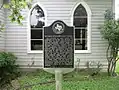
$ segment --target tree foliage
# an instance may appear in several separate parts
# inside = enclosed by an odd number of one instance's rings
[[[18,70],[19,66],[15,64],[16,62],[17,57],[13,54],[9,52],[3,52],[5,51],[1,52],[0,53],[0,88],[4,85],[8,83],[9,85],[11,81],[12,80],[19,76],[20,74]]]
[[[29,9],[31,7],[31,3],[30,5],[31,0],[28,1],[30,2],[26,2],[29,0],[10,0],[10,2],[4,4],[4,8],[5,8],[9,9],[11,13],[10,13],[9,17],[12,22],[17,22],[19,24],[23,24],[21,22],[24,18],[22,14],[21,13],[22,9],[24,9],[28,7]]]
[[[109,10],[107,10],[105,14],[105,18],[104,25],[101,26],[101,33],[104,39],[106,39],[108,41],[108,45],[109,45],[107,50],[107,54],[108,66],[108,74],[112,76],[113,74],[114,76],[115,67],[117,59],[116,59],[119,47],[119,20],[115,20],[114,18],[114,14]]]

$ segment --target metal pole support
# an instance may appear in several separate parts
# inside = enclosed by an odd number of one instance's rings
[[[55,76],[56,86],[56,90],[62,90],[62,72],[60,70],[56,70],[55,72]]]

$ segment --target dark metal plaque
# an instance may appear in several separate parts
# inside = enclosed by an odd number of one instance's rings
[[[74,66],[74,27],[70,27],[66,25],[63,21],[58,20],[56,21],[52,24],[52,25],[48,27],[44,27],[44,68],[73,68]]]

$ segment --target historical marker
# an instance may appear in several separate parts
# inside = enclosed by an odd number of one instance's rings
[[[63,21],[58,20],[54,22],[53,22],[51,26],[45,27],[44,28],[44,68],[74,68],[74,27],[67,26]]]

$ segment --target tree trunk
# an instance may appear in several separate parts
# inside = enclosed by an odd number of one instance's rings
[[[108,66],[107,71],[109,76],[114,76],[115,74],[116,60],[117,55],[118,53],[118,49],[113,47],[110,47],[110,44],[107,49],[106,55],[108,62]],[[112,49],[111,50],[111,51],[108,50]],[[110,56],[109,54],[110,51]]]

